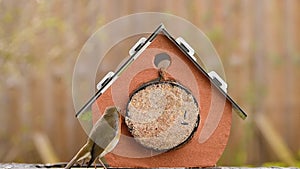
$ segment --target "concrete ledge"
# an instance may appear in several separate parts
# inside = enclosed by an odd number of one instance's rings
[[[67,164],[65,163],[47,164],[34,164],[16,163],[0,163],[0,168],[3,169],[24,168],[65,168],[63,167]],[[296,167],[279,167],[273,166],[275,167],[253,167],[255,168],[247,167],[218,167],[204,168],[207,169],[300,169]],[[162,169],[186,169],[184,168],[159,168]],[[113,168],[107,167],[110,169],[128,169],[126,168]],[[80,168],[79,166],[75,166],[71,168],[77,169],[75,168]],[[98,166],[97,167],[98,169],[102,169],[104,167]],[[94,165],[89,168],[94,169]],[[191,168],[188,169],[197,169],[199,168],[195,168]],[[84,168],[86,167],[81,167]]]

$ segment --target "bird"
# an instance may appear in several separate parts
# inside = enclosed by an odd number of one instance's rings
[[[107,107],[103,115],[95,124],[92,128],[86,143],[71,160],[66,166],[65,169],[70,169],[75,163],[79,161],[84,160],[89,157],[90,157],[90,159],[87,165],[88,168],[96,159],[98,157],[99,161],[103,166],[105,169],[106,167],[101,160],[101,158],[114,149],[116,145],[117,145],[120,138],[121,130],[121,120],[120,109],[114,106],[112,107]]]

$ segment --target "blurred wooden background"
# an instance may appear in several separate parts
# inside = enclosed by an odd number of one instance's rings
[[[119,17],[133,13],[150,11],[170,13],[185,18],[201,29],[210,39],[221,57],[229,86],[229,92],[249,114],[249,118],[245,121],[240,120],[237,116],[233,115],[233,125],[228,147],[218,165],[259,165],[269,162],[281,162],[291,165],[300,160],[300,93],[300,0],[294,0],[192,0],[186,1],[180,0],[119,1],[115,0],[105,1],[68,1],[24,0],[18,1],[0,0],[0,162],[44,162],[67,161],[76,152],[86,139],[86,135],[75,118],[71,92],[73,68],[77,57],[86,40],[101,26]],[[41,152],[40,146],[44,146],[47,152]]]

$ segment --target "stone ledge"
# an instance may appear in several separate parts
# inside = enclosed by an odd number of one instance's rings
[[[65,163],[47,164],[35,164],[17,163],[0,163],[0,168],[3,169],[24,168],[62,168],[67,164]],[[216,167],[204,168],[207,169],[300,169],[296,167],[279,167],[273,166],[275,167],[223,167],[219,166],[221,167]],[[162,169],[186,169],[184,168],[159,168]],[[128,168],[114,168],[108,167],[108,169],[130,169]],[[75,166],[71,168],[77,169],[75,168],[80,168],[79,166]],[[102,169],[102,167],[101,166],[97,166],[98,169]],[[199,169],[195,167],[191,167],[193,168],[188,168],[191,169]],[[93,164],[90,168],[94,169],[94,168]],[[86,167],[81,167],[84,168]]]

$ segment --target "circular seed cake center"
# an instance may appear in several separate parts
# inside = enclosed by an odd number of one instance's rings
[[[141,87],[132,94],[128,103],[125,121],[132,135],[134,136],[135,140],[145,147],[160,151],[164,151],[173,149],[187,142],[192,136],[198,125],[200,117],[198,103],[189,90],[183,86],[175,82],[167,81],[161,82],[151,82]]]

